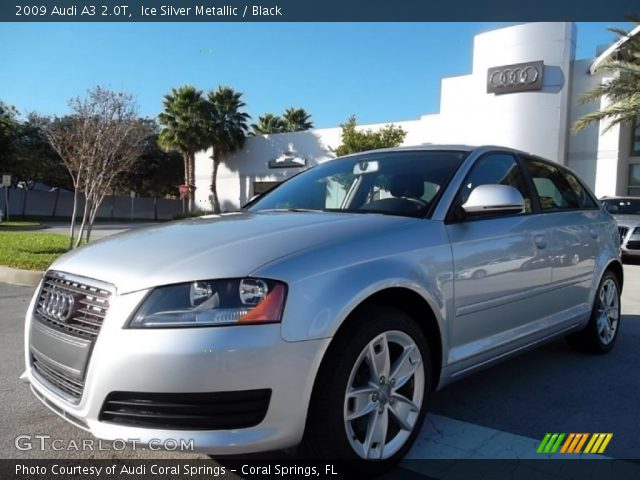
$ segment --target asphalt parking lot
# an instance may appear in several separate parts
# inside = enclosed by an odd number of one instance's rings
[[[561,341],[554,342],[460,381],[435,394],[431,408],[432,415],[422,431],[416,446],[410,454],[412,458],[466,458],[470,455],[480,458],[491,458],[491,451],[481,444],[478,432],[486,432],[494,449],[498,440],[511,446],[513,439],[525,439],[525,445],[534,445],[548,432],[612,432],[614,436],[606,452],[606,456],[622,459],[640,459],[639,407],[640,384],[640,265],[625,265],[625,280],[620,337],[613,351],[605,356],[592,356],[575,353]],[[207,458],[193,453],[160,452],[124,450],[85,451],[40,449],[23,451],[16,448],[15,440],[18,435],[44,435],[79,442],[92,436],[65,422],[42,405],[18,378],[23,370],[23,316],[32,293],[32,288],[0,284],[0,458]],[[431,441],[435,431],[439,436],[437,441]]]

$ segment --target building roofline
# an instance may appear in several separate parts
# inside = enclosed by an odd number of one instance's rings
[[[610,46],[600,55],[593,61],[589,69],[589,73],[593,75],[597,73],[599,67],[614,53],[619,50],[621,46],[625,44],[629,39],[640,33],[640,25],[638,25],[628,33],[629,34],[622,37],[617,41]]]

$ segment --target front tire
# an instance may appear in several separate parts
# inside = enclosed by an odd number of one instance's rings
[[[566,337],[567,341],[572,348],[585,352],[599,354],[606,353],[612,349],[617,339],[620,326],[620,312],[621,306],[619,281],[612,271],[607,271],[603,276],[597,290],[589,322],[584,329]]]
[[[392,466],[407,453],[418,434],[426,412],[431,391],[431,365],[429,347],[422,331],[410,316],[396,308],[378,307],[359,311],[340,332],[331,345],[316,381],[305,437],[305,453],[320,458],[339,458],[374,461],[377,467]]]

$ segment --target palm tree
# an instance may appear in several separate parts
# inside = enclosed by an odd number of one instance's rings
[[[617,124],[631,122],[640,116],[640,30],[637,26],[631,33],[615,28],[609,29],[619,35],[622,42],[616,54],[599,67],[603,71],[612,73],[613,77],[594,88],[585,92],[579,99],[581,104],[597,101],[604,97],[608,99],[608,105],[601,109],[590,113],[577,120],[573,126],[573,131],[577,132],[591,124],[603,120],[610,120],[605,132]]]
[[[286,109],[285,113],[283,115],[286,131],[291,132],[295,132],[307,130],[313,128],[313,124],[311,120],[311,115],[301,108],[296,109],[296,108],[291,107]]]
[[[258,118],[258,123],[251,125],[253,135],[264,135],[269,134],[282,133],[286,131],[285,121],[279,116],[270,113],[266,113],[266,114]]]
[[[184,184],[189,186],[188,199],[188,210],[192,212],[194,208],[195,178],[195,153],[207,147],[203,118],[205,105],[201,91],[189,85],[177,88],[173,88],[171,92],[164,97],[164,112],[160,113],[158,117],[160,123],[163,127],[159,135],[159,144],[165,148],[179,151],[182,155],[184,166]]]
[[[220,208],[217,190],[217,173],[219,165],[225,156],[241,148],[244,144],[247,135],[249,115],[242,110],[246,105],[242,100],[242,93],[236,91],[229,87],[219,86],[217,90],[208,92],[205,113],[206,121],[207,143],[214,149],[211,157],[213,161],[213,167],[211,181],[211,189],[213,197],[213,207],[215,213],[220,213]]]

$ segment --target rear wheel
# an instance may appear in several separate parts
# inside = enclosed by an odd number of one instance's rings
[[[591,353],[605,353],[612,349],[617,339],[620,325],[620,291],[618,279],[611,271],[607,271],[601,279],[594,302],[589,323],[583,330],[567,336],[567,342],[575,349]]]
[[[404,456],[417,436],[425,414],[431,389],[431,372],[429,348],[423,333],[410,316],[400,310],[385,307],[362,311],[337,336],[328,353],[317,380],[305,437],[306,453],[321,458],[342,458],[374,460],[380,468],[380,462],[391,465]]]

